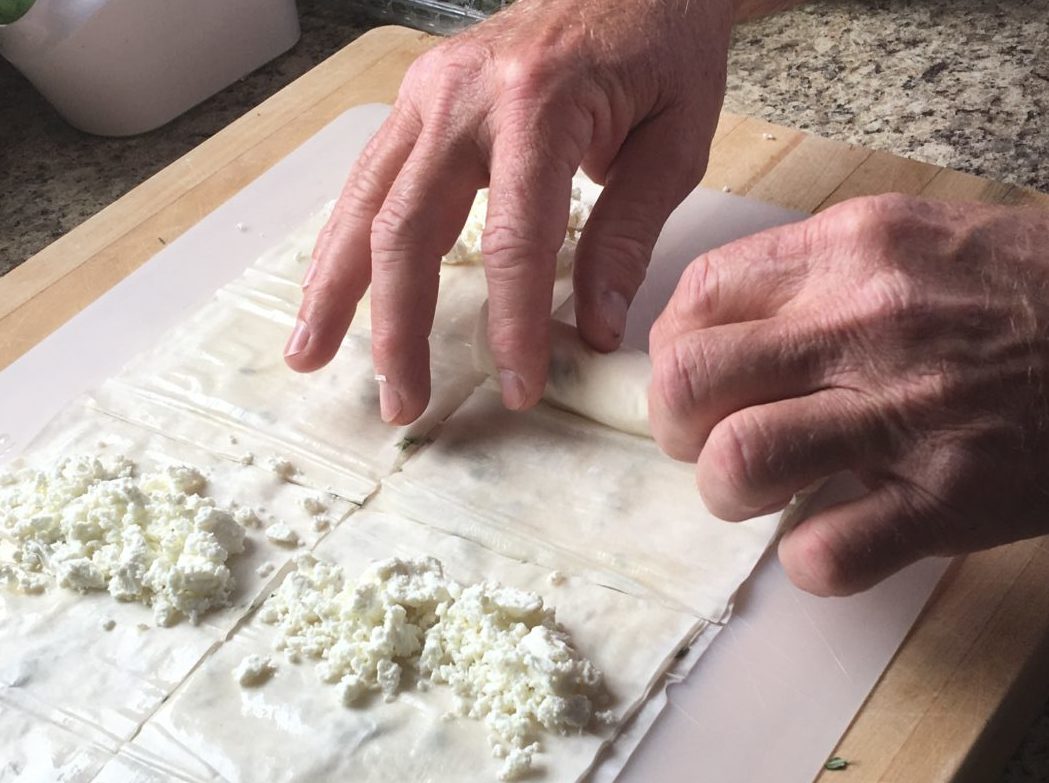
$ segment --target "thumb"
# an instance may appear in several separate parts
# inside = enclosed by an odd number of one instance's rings
[[[632,131],[623,144],[608,170],[605,187],[584,227],[575,257],[574,284],[577,325],[582,337],[597,350],[610,351],[619,347],[624,333],[628,308],[644,278],[654,244],[668,216],[698,183],[706,168],[708,152],[706,141],[696,142],[694,134],[683,132],[687,126],[681,112],[668,111],[647,120]]]
[[[896,479],[891,479],[858,499],[834,505],[807,518],[784,535],[779,544],[778,554],[785,571],[795,585],[808,592],[823,596],[843,596],[863,591],[911,563],[937,552],[938,533],[949,523],[942,508],[922,498],[920,489]]]

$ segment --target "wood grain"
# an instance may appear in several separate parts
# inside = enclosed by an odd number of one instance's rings
[[[982,779],[1002,761],[1049,691],[1049,544],[1040,538],[981,553],[957,562],[834,753],[853,762],[846,772],[822,772],[818,781],[920,781],[924,783]],[[57,241],[0,280],[0,368],[7,365],[343,111],[362,102],[392,101],[406,67],[435,40],[408,29],[388,27],[371,31]],[[894,191],[940,198],[1049,208],[1049,196],[838,142],[726,113],[718,124],[705,184],[800,210],[818,211],[852,197]]]

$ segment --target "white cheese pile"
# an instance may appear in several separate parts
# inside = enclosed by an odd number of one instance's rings
[[[444,256],[443,261],[448,264],[483,264],[482,241],[489,201],[489,189],[481,189],[477,193],[462,232],[450,251]],[[570,210],[565,243],[558,255],[558,271],[563,272],[571,265],[574,247],[592,210],[592,205],[582,197],[580,187],[573,185],[571,192]]]
[[[441,562],[435,558],[389,559],[372,564],[355,584],[347,582],[340,567],[306,555],[260,611],[261,620],[278,625],[280,633],[276,645],[294,663],[306,658],[318,660],[317,671],[323,681],[338,684],[344,704],[351,705],[369,692],[381,692],[388,701],[395,697],[407,670],[422,686],[438,682],[452,687],[456,714],[484,721],[494,756],[505,759],[499,775],[502,780],[515,779],[530,769],[542,730],[562,734],[584,731],[593,721],[609,721],[608,713],[595,714],[595,704],[605,699],[600,672],[573,648],[569,638],[539,595],[487,581],[467,587],[445,576]]]
[[[59,586],[82,592],[106,589],[116,600],[141,602],[152,607],[157,625],[170,626],[184,616],[194,623],[209,609],[228,605],[234,582],[225,561],[244,550],[244,531],[229,511],[201,494],[207,483],[201,472],[187,466],[173,466],[140,474],[135,463],[122,455],[109,459],[82,456],[64,459],[47,470],[24,469],[0,476],[0,538],[9,557],[0,558],[0,581],[25,592],[42,592],[53,577]]]

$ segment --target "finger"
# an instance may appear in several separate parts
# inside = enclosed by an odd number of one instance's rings
[[[490,313],[488,331],[489,343],[499,376],[504,404],[513,411],[530,407],[540,400],[545,383],[549,352],[549,324],[557,254],[566,234],[572,177],[579,160],[566,158],[559,148],[547,142],[538,128],[532,127],[520,132],[510,131],[496,135],[492,155],[489,207],[482,242],[489,293]]]
[[[919,491],[912,486],[896,479],[891,479],[859,499],[832,506],[804,520],[781,539],[778,549],[780,560],[791,581],[801,589],[820,596],[844,596],[865,590],[910,563],[934,553],[946,521],[936,507],[924,501]]]
[[[408,112],[395,110],[368,144],[353,168],[314,253],[314,260],[307,274],[305,292],[295,328],[285,348],[285,360],[291,368],[300,372],[313,371],[327,364],[335,354],[353,318],[357,304],[366,291],[371,277],[370,235],[372,223],[398,173],[413,148],[419,131],[417,123]]]
[[[806,224],[798,223],[769,230],[730,243],[700,256],[685,269],[666,307],[654,324],[650,333],[650,346],[655,347],[684,333],[713,326],[772,317],[800,291],[812,266],[814,253]]]
[[[675,113],[665,113],[635,128],[621,148],[608,171],[605,187],[585,225],[575,257],[574,289],[577,324],[583,338],[597,350],[612,351],[620,345],[625,329],[628,308],[644,278],[654,245],[665,222],[672,211],[697,184],[706,166],[707,158],[700,144],[680,149],[680,155],[670,152],[681,146],[681,121]]]
[[[652,351],[653,378],[649,396],[649,414],[653,436],[666,453],[678,460],[696,461],[713,427],[728,415],[748,407],[810,394],[830,384],[838,369],[842,344],[834,333],[818,325],[775,319],[724,325],[689,333]]]
[[[877,416],[848,390],[831,388],[808,395],[742,409],[723,419],[714,426],[700,454],[697,464],[697,481],[703,502],[715,516],[728,521],[740,521],[784,508],[796,493],[820,479],[842,470],[854,468],[887,453],[888,435]]]
[[[485,170],[472,143],[465,140],[449,141],[437,132],[424,132],[388,193],[372,225],[371,240],[372,274],[372,348],[376,374],[380,382],[381,417],[387,422],[405,424],[415,420],[426,409],[430,394],[429,343],[438,293],[441,256],[452,247],[465,222],[478,187],[484,184]]]

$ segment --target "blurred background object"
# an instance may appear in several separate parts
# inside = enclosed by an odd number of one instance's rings
[[[446,35],[455,33],[470,25],[483,20],[492,14],[511,4],[512,0],[356,0],[362,11],[373,18],[395,24],[408,26],[431,33]]]
[[[105,136],[133,135],[157,128],[292,47],[300,36],[295,0],[76,0],[2,0],[6,24],[0,25],[0,54],[18,68],[69,123],[82,130]]]

